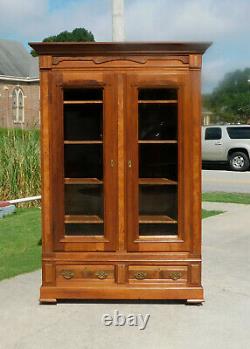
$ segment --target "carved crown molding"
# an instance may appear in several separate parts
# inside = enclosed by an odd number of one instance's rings
[[[164,60],[179,61],[184,64],[188,64],[189,62],[189,57],[187,56],[178,56],[156,57],[146,57],[148,58],[140,57],[132,57],[120,56],[116,57],[112,56],[114,57],[53,57],[52,59],[52,63],[53,65],[57,65],[63,62],[72,61],[77,62],[92,62],[97,65],[105,64],[106,63],[118,61],[118,62],[125,61],[140,64],[146,64],[150,59],[157,60]]]

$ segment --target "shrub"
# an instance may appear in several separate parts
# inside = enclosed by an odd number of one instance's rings
[[[29,130],[15,129],[0,129],[0,200],[8,200],[31,196],[40,195],[40,184],[41,180],[40,171],[40,146],[39,148],[40,131],[36,129]],[[31,202],[26,205],[30,206],[38,205]]]

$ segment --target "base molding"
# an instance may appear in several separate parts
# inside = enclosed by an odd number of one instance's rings
[[[42,286],[40,292],[40,302],[54,303],[60,299],[99,300],[109,300],[113,299],[128,300],[185,300],[189,304],[200,303],[204,301],[203,292],[203,288],[201,287],[170,288],[156,287],[152,288],[140,286],[132,287],[94,287],[56,287]]]
[[[186,301],[187,305],[201,305],[203,304],[205,300],[203,299],[187,299]]]
[[[53,298],[40,298],[40,304],[52,304],[56,305],[57,303],[57,299]]]

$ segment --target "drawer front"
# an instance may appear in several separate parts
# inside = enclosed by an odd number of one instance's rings
[[[79,283],[79,286],[84,285],[87,283],[101,283],[99,284],[108,283],[115,283],[115,269],[114,265],[89,265],[83,264],[85,265],[58,265],[56,268],[56,275],[57,285],[70,285],[74,284],[76,286],[77,283]]]
[[[174,285],[187,284],[188,272],[188,266],[128,266],[128,280],[130,284],[136,283],[166,283]]]

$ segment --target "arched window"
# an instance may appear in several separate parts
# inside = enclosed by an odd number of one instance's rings
[[[13,115],[13,119],[14,123],[23,123],[24,121],[24,94],[21,88],[20,87],[16,87],[13,92],[13,96],[12,94],[13,100],[12,105]]]

